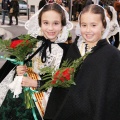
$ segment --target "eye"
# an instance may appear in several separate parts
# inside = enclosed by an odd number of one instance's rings
[[[86,27],[86,25],[84,24],[80,25],[83,27]]]
[[[45,22],[43,23],[47,25],[48,23],[49,22]]]
[[[60,23],[56,22],[53,24],[57,25]]]
[[[97,25],[93,24],[92,26],[95,27]]]

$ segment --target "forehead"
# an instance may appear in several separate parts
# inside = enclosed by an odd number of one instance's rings
[[[99,14],[95,14],[90,12],[86,12],[86,13],[81,14],[80,21],[83,22],[94,22],[103,21],[101,19],[101,15]]]
[[[48,19],[46,18],[51,19],[60,19],[61,21],[61,14],[53,10],[49,10],[51,11],[47,11],[42,14],[42,19]]]

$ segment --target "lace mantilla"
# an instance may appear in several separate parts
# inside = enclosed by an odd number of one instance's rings
[[[25,24],[25,28],[28,30],[28,34],[29,34],[34,37],[36,38],[39,34],[41,37],[41,31],[40,33],[41,29],[39,25],[38,18],[38,16],[39,14],[43,8],[42,8],[34,14]],[[66,18],[66,26],[63,27],[62,31],[58,36],[57,41],[56,39],[55,43],[62,43],[66,41],[68,37],[69,33],[69,32],[73,27],[73,26],[72,22],[69,21],[69,16],[68,12],[64,9],[65,8],[61,6],[62,9],[64,10]]]

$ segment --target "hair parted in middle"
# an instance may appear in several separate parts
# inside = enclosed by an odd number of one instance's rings
[[[41,20],[43,13],[51,10],[55,11],[61,15],[61,20],[62,26],[65,26],[66,24],[66,19],[64,11],[61,7],[59,7],[61,6],[56,3],[48,3],[50,4],[46,4],[42,9],[38,16],[39,25],[41,28]]]
[[[94,14],[98,14],[101,15],[101,20],[103,24],[104,28],[106,28],[106,23],[107,25],[105,17],[105,12],[103,8],[101,6],[92,4],[90,5],[89,5],[85,7],[84,8],[81,13],[79,17],[80,20],[82,14],[89,12]],[[80,22],[80,24],[81,24],[81,23]]]

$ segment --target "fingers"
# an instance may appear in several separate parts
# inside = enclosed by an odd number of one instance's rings
[[[16,70],[17,74],[17,75],[22,76],[20,75],[25,75],[23,74],[27,72],[27,66],[26,65],[24,66],[17,66]]]
[[[32,79],[33,78],[27,77],[23,77],[21,84],[21,86],[28,87],[37,87],[37,81]]]

